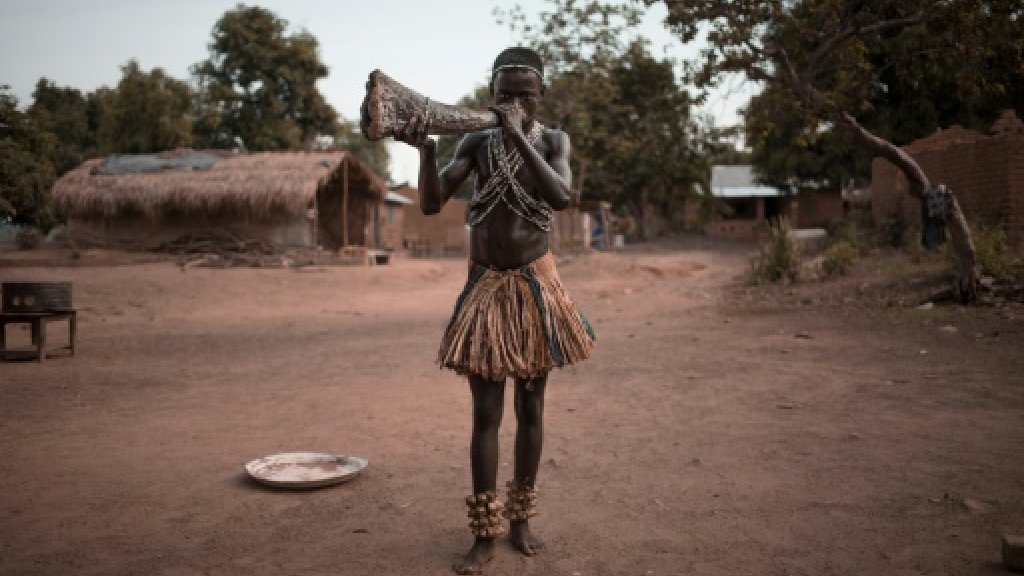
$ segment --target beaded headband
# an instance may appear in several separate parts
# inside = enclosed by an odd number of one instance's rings
[[[506,64],[494,68],[492,72],[492,80],[500,72],[507,69],[517,69],[526,70],[535,73],[540,79],[543,84],[543,74],[537,68],[524,64]]]

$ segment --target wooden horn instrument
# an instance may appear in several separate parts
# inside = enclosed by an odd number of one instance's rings
[[[424,114],[429,113],[431,120],[429,134],[461,134],[500,126],[500,120],[492,110],[480,111],[458,106],[448,105],[436,102],[406,87],[389,77],[379,70],[374,70],[369,76],[366,86],[366,95],[362,103],[360,126],[366,138],[373,141],[388,137],[394,137],[416,113]]]

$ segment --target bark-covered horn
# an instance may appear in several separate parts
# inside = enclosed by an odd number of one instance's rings
[[[406,87],[389,77],[379,70],[374,70],[370,75],[366,85],[366,95],[362,103],[360,126],[364,135],[372,141],[395,136],[416,113],[429,113],[431,120],[429,134],[460,134],[500,126],[500,120],[494,112],[489,110],[482,111],[456,106],[438,103]]]

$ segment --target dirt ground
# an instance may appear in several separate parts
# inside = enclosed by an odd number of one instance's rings
[[[885,286],[866,278],[788,288],[752,289],[739,284],[750,249],[687,238],[670,243],[559,259],[564,280],[599,332],[598,350],[590,362],[553,373],[548,389],[540,512],[533,525],[548,547],[540,557],[524,558],[502,545],[487,574],[590,576],[595,575],[1000,575],[1000,534],[1024,531],[1024,312],[1011,307],[917,309],[918,302],[881,301]],[[0,268],[0,280],[71,280],[80,317],[77,356],[0,364],[0,573],[7,575],[443,575],[470,542],[463,501],[468,492],[469,392],[461,378],[433,366],[435,348],[465,274],[464,261],[397,258],[388,266],[186,270],[167,262],[98,266]],[[250,459],[279,452],[309,450],[359,455],[371,463],[361,476],[342,486],[298,492],[262,488],[244,476],[242,465]],[[510,476],[513,422],[509,400],[503,432],[502,480]],[[27,333],[11,327],[9,339],[27,342]]]

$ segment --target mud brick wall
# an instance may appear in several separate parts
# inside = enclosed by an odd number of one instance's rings
[[[804,193],[798,197],[798,214],[795,225],[799,228],[827,228],[843,219],[844,215],[843,199],[840,191],[818,191]]]
[[[1024,127],[1014,115],[1011,120],[1005,115],[992,129],[997,132],[991,136],[958,127],[954,127],[913,143],[904,148],[921,166],[928,177],[935,183],[944,183],[953,190],[969,220],[1003,227],[1012,246],[1024,247]],[[907,179],[888,161],[876,157],[872,165],[872,212],[876,222],[880,222],[902,209],[909,223],[921,222],[920,203],[907,193]]]
[[[457,198],[450,199],[444,206],[439,214],[427,216],[422,214],[419,204],[419,191],[408,186],[397,191],[412,200],[415,204],[407,205],[404,209],[403,235],[402,244],[407,247],[418,246],[415,255],[420,256],[468,255],[468,231],[466,227],[467,202]]]
[[[395,203],[380,202],[377,211],[378,224],[380,232],[380,244],[377,248],[392,250],[397,250],[403,248],[404,221],[406,210],[410,208],[419,209],[414,206],[407,206]]]

